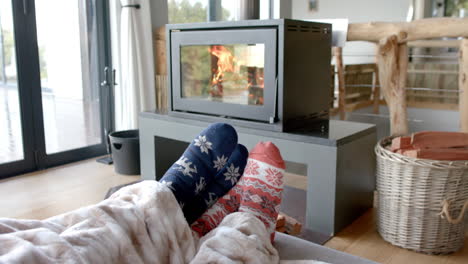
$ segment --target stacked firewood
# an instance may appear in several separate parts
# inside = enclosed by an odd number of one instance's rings
[[[468,160],[468,133],[452,132],[444,132],[427,131],[423,132],[419,132],[415,133],[410,136],[403,136],[394,138],[390,147],[391,151],[410,157],[415,158],[437,160],[449,160],[453,161],[458,160]]]
[[[280,232],[285,233],[291,235],[297,235],[301,234],[302,224],[295,219],[283,213],[280,213],[277,218],[276,229],[277,232]]]

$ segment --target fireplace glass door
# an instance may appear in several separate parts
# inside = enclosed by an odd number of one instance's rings
[[[276,29],[250,29],[248,30],[200,31],[176,32],[172,33],[172,79],[173,109],[207,114],[228,116],[251,120],[269,121],[275,117],[276,87]]]
[[[245,105],[263,105],[264,75],[265,62],[264,57],[264,44],[233,44],[231,45],[201,45],[185,46],[181,47],[181,57],[182,97],[202,100]]]

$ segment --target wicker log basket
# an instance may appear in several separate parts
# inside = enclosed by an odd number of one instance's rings
[[[377,144],[375,150],[377,158],[377,180],[378,202],[377,225],[378,231],[384,240],[401,247],[430,254],[447,254],[457,251],[464,245],[464,213],[468,210],[468,161],[440,161],[412,158],[395,153],[385,148],[391,143],[392,138],[385,138]]]

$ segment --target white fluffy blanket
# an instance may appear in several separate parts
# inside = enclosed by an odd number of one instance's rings
[[[153,181],[143,181],[143,182],[126,187],[115,193],[109,198],[97,204],[41,221],[35,220],[0,219],[0,263],[169,263],[279,263],[278,253],[269,240],[269,236],[263,224],[253,216],[245,213],[234,213],[225,218],[221,225],[199,240],[192,232],[185,219],[181,210],[169,188],[163,184]]]

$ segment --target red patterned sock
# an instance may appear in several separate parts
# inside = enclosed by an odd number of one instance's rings
[[[272,240],[274,237],[274,231],[276,224],[276,220],[281,200],[281,195],[283,188],[283,174],[285,166],[283,160],[277,147],[272,142],[259,142],[250,153],[248,161],[243,175],[237,184],[225,195],[221,198],[196,221],[191,226],[193,230],[202,236],[218,226],[226,215],[238,211],[248,212],[252,213],[265,223],[266,227],[272,234]],[[241,205],[244,207],[240,210]]]
[[[272,142],[261,142],[250,152],[248,163],[243,176],[242,197],[241,204],[239,208],[239,212],[247,212],[253,214],[264,223],[271,236],[271,240],[274,240],[276,221],[282,197],[283,185],[284,185],[283,178],[285,164],[277,147]]]

